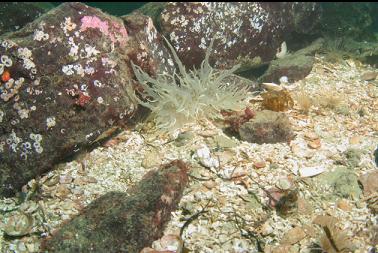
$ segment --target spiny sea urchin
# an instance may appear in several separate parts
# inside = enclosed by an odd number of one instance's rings
[[[205,117],[214,119],[215,118],[221,117],[220,110],[239,110],[243,108],[241,101],[246,98],[248,87],[241,87],[231,83],[227,82],[235,71],[239,68],[239,64],[228,70],[217,70],[212,68],[209,63],[209,58],[214,39],[210,44],[206,52],[205,58],[201,64],[200,68],[188,71],[178,57],[174,49],[170,44],[166,38],[165,40],[172,53],[178,68],[179,73],[175,72],[171,75],[166,73],[162,74],[158,74],[156,78],[151,77],[138,66],[131,63],[136,77],[144,91],[147,101],[138,100],[140,104],[150,109],[151,113],[149,119],[154,121],[158,129],[164,131],[171,131],[183,126],[186,123],[194,122],[199,119]]]

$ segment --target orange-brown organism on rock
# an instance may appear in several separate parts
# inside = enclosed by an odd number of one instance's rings
[[[2,73],[1,78],[1,80],[4,82],[6,82],[10,80],[11,78],[10,72],[7,70],[6,70]]]
[[[293,107],[294,103],[294,102],[290,94],[286,89],[283,89],[278,91],[274,90],[270,90],[265,93],[261,94],[262,98],[263,98],[262,105],[264,109],[266,109],[278,112],[279,111],[285,111]]]

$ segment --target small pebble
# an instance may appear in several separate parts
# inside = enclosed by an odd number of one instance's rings
[[[254,165],[254,168],[259,169],[264,168],[266,165],[267,164],[263,161],[260,161],[256,162],[252,165]]]
[[[282,239],[281,242],[283,244],[289,244],[291,245],[296,243],[300,241],[306,237],[306,234],[304,230],[300,227],[296,227],[291,229],[284,234]]]
[[[316,133],[312,132],[306,132],[304,136],[306,139],[313,140],[319,139],[319,137]]]
[[[308,141],[308,146],[313,149],[319,149],[321,147],[321,143],[320,139],[316,139],[314,140]]]
[[[290,181],[288,181],[290,180],[286,178],[282,178],[278,180],[276,184],[277,187],[282,190],[286,190],[290,189],[292,185]]]
[[[355,144],[359,144],[361,141],[361,137],[359,136],[354,136],[349,139],[349,143],[353,145]]]
[[[370,71],[368,72],[366,72],[361,75],[361,79],[365,81],[370,81],[375,80],[378,74],[378,72]]]
[[[59,177],[59,183],[64,184],[70,184],[72,182],[73,178],[69,175],[63,175]]]
[[[352,209],[352,207],[346,199],[340,199],[337,203],[337,207],[342,210],[345,211],[351,211]]]
[[[270,222],[265,222],[261,227],[261,229],[260,230],[262,235],[265,236],[266,236],[273,233],[274,231],[272,227],[269,223]]]
[[[56,191],[55,195],[60,198],[65,198],[70,192],[70,190],[66,187],[68,186],[63,185],[59,185],[56,190]]]
[[[213,181],[207,181],[202,184],[208,189],[211,189],[215,187],[216,185],[217,184]]]

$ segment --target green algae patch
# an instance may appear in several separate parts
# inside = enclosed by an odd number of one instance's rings
[[[360,199],[362,192],[360,188],[357,180],[358,180],[357,176],[350,169],[343,167],[337,167],[334,171],[330,172],[320,175],[318,181],[321,187],[328,189],[329,195],[326,197],[331,200],[335,200],[339,198],[345,198]]]

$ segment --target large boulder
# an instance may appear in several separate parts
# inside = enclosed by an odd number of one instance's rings
[[[116,127],[127,125],[131,117],[135,114],[137,106],[131,81],[133,74],[130,64],[131,59],[152,75],[159,71],[167,71],[174,66],[161,63],[159,59],[164,58],[169,59],[169,55],[162,45],[158,45],[160,41],[149,17],[141,17],[137,23],[129,22],[130,28],[124,25],[122,20],[105,14],[98,10],[79,3],[65,3],[47,13],[18,31],[0,37],[0,196],[11,194],[29,180],[52,168],[54,164],[68,157],[84,147],[88,146],[109,135]]]
[[[285,48],[281,46],[291,32],[302,33],[310,33],[320,16],[319,5],[315,3],[280,3],[244,2],[240,3],[228,2],[173,2],[165,5],[160,18],[162,32],[171,42],[177,51],[180,58],[187,67],[199,66],[204,58],[206,49],[214,37],[215,39],[211,60],[217,68],[229,68],[238,63],[242,64],[244,70],[255,67],[273,60],[278,52],[284,55]]]

